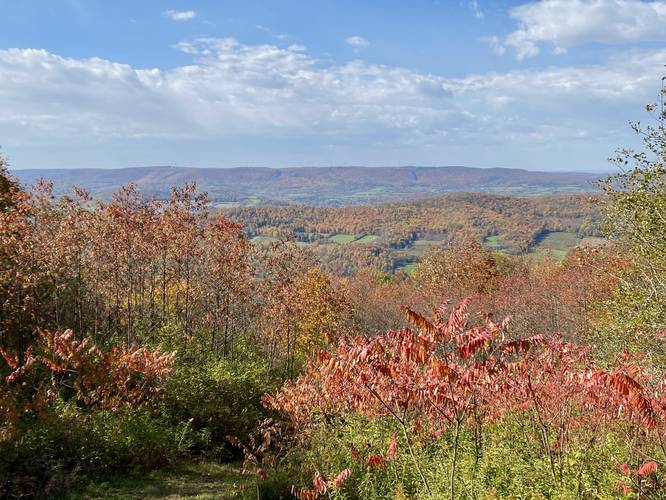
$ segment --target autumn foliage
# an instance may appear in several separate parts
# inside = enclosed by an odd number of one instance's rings
[[[73,331],[55,332],[39,330],[35,341],[21,355],[12,354],[0,347],[0,354],[4,362],[3,372],[8,372],[0,386],[0,412],[3,416],[2,433],[6,436],[12,432],[22,413],[43,411],[58,399],[73,401],[80,408],[90,411],[105,409],[116,410],[121,407],[136,408],[149,401],[159,392],[162,383],[172,371],[175,353],[162,353],[142,347],[121,348],[116,346],[103,352],[88,339],[76,340]]]
[[[434,441],[445,432],[448,436],[449,495],[452,499],[461,480],[455,474],[463,452],[463,433],[470,436],[464,452],[481,460],[491,424],[503,420],[519,421],[546,462],[555,481],[561,481],[566,462],[571,453],[589,453],[611,430],[626,438],[635,467],[618,462],[617,466],[630,481],[621,483],[622,488],[646,491],[656,486],[657,474],[666,459],[661,443],[666,432],[666,395],[663,374],[655,380],[630,357],[625,356],[612,368],[598,367],[586,349],[559,339],[537,335],[519,338],[512,337],[508,319],[498,325],[488,316],[481,325],[469,325],[469,301],[463,301],[447,315],[445,306],[438,308],[432,321],[406,307],[407,318],[415,327],[371,337],[358,336],[342,339],[333,353],[321,352],[296,381],[286,384],[278,394],[266,398],[267,405],[288,415],[304,440],[321,425],[346,415],[360,414],[370,419],[390,419],[401,430],[403,453],[413,457],[413,467],[418,471],[424,492],[431,493],[432,474],[415,458],[414,447]],[[370,469],[383,468],[396,458],[398,446],[394,436],[385,452],[379,449],[363,458],[355,448],[349,463],[365,460]]]

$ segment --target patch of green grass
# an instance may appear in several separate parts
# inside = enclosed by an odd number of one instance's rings
[[[531,258],[538,261],[543,259],[545,255],[550,255],[555,259],[561,261],[565,259],[571,249],[579,244],[580,240],[576,234],[571,232],[561,232],[557,231],[548,233],[542,237],[536,242],[536,246],[530,254]]]
[[[335,235],[330,237],[329,240],[334,243],[342,244],[346,244],[354,242],[357,239],[355,235],[347,234],[337,234]]]
[[[527,254],[527,257],[536,262],[541,261],[548,256],[558,261],[563,261],[568,254],[569,250],[540,249],[537,249]]]
[[[253,477],[241,474],[241,464],[237,462],[223,464],[204,462],[182,464],[172,468],[158,470],[147,474],[112,477],[103,480],[91,481],[63,498],[74,500],[115,498],[123,500],[136,499],[156,499],[160,498],[179,499],[185,498],[202,499],[246,499],[256,498]]]
[[[398,270],[402,270],[403,271],[410,276],[414,274],[417,264],[418,263],[410,263],[405,265],[398,268]]]
[[[485,238],[484,240],[484,244],[489,247],[495,249],[501,249],[505,246],[499,236],[495,235],[494,236],[490,236]]]
[[[557,250],[569,250],[579,244],[580,240],[576,234],[571,232],[561,232],[551,232],[538,240],[537,244],[539,248],[543,248]]]
[[[354,241],[353,242],[353,243],[364,244],[369,244],[374,243],[378,240],[377,236],[371,235],[364,235],[364,236]]]

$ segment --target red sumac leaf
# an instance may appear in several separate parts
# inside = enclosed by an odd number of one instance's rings
[[[345,468],[338,474],[334,480],[334,484],[337,488],[341,487],[344,482],[352,475],[352,473],[351,469],[347,468]]]
[[[639,476],[643,476],[654,473],[658,470],[658,464],[654,461],[646,461],[638,470],[638,474]]]

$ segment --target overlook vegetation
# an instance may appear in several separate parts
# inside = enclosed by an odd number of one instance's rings
[[[338,208],[288,206],[215,209],[192,182],[173,189],[167,199],[146,198],[134,184],[126,185],[105,202],[80,189],[57,197],[50,182],[40,181],[31,190],[20,186],[0,164],[0,497],[73,497],[200,496],[214,498],[665,498],[666,473],[666,218],[666,137],[664,109],[648,106],[658,113],[656,125],[637,129],[645,138],[645,152],[619,151],[623,172],[604,183],[604,194],[523,198],[469,193],[385,205]]]

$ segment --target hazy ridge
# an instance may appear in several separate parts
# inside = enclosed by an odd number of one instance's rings
[[[331,206],[369,204],[424,197],[453,192],[470,191],[527,196],[547,194],[562,194],[594,191],[600,174],[568,172],[542,172],[503,168],[477,168],[457,166],[437,167],[404,166],[398,167],[301,167],[279,168],[250,167],[230,168],[203,168],[157,166],[113,169],[43,169],[15,170],[11,172],[26,186],[33,185],[40,177],[53,181],[56,194],[67,193],[75,186],[87,189],[95,198],[106,199],[122,185],[132,182],[148,195],[160,198],[168,196],[171,188],[189,181],[195,181],[200,189],[207,191],[213,203],[246,205],[263,204],[286,204],[299,203]]]

